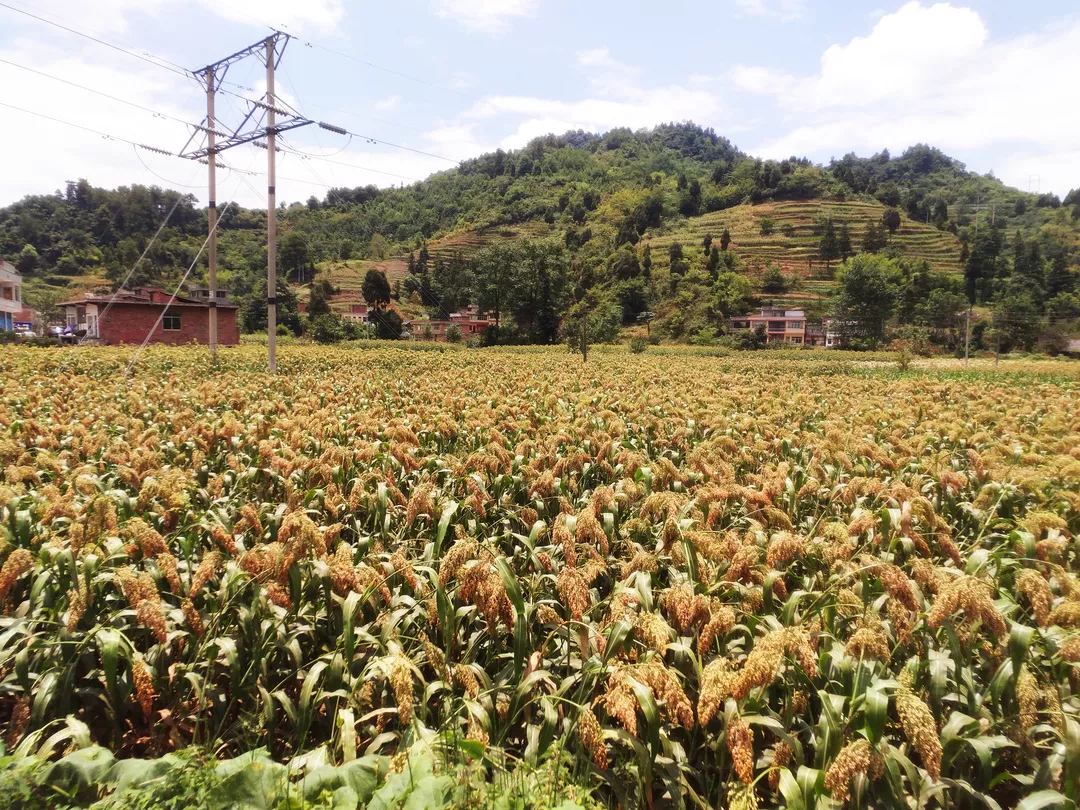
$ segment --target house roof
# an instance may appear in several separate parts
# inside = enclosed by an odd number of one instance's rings
[[[57,306],[65,307],[92,304],[104,304],[111,307],[127,305],[152,306],[210,309],[210,302],[192,299],[181,295],[174,296],[158,288],[138,288],[130,291],[125,290],[109,295],[86,295],[84,298],[61,302]],[[238,305],[219,301],[217,305],[217,309],[239,309]]]

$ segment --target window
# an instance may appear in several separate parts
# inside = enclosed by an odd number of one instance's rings
[[[804,325],[804,321],[788,321],[787,326],[788,330],[798,330],[803,329]]]
[[[803,340],[801,337],[791,337],[791,343],[796,344],[802,344]]]
[[[163,318],[163,329],[167,331],[181,331],[181,319],[179,315],[165,315]]]

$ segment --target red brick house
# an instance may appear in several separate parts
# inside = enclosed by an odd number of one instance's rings
[[[459,328],[462,340],[466,341],[472,337],[482,334],[487,328],[495,323],[494,319],[490,318],[485,314],[480,312],[476,306],[472,305],[461,311],[449,314],[449,319],[418,319],[406,321],[402,326],[413,339],[422,339],[426,329],[431,329],[431,339],[440,342],[446,342],[448,328],[454,324]]]
[[[732,330],[755,330],[764,326],[767,342],[784,342],[796,345],[806,345],[806,318],[804,310],[787,310],[777,307],[768,306],[760,308],[760,313],[731,318],[731,326]]]
[[[151,287],[139,287],[114,294],[92,295],[59,304],[65,310],[67,326],[73,331],[110,344],[142,344],[149,334],[151,343],[178,345],[193,343],[208,344],[210,304],[208,300],[178,295],[174,298],[167,291]],[[239,344],[238,306],[220,299],[217,303],[218,343],[223,346],[234,346]]]

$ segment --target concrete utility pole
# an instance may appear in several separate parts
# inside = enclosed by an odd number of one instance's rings
[[[216,357],[217,335],[216,176],[217,156],[222,151],[245,144],[265,145],[269,153],[267,232],[268,261],[267,272],[269,371],[276,372],[276,164],[276,134],[317,123],[319,127],[341,135],[347,134],[344,128],[306,118],[276,98],[274,82],[275,71],[291,36],[276,30],[272,35],[225,58],[192,72],[193,76],[207,87],[207,117],[205,126],[198,126],[180,153],[181,157],[206,161],[209,166],[209,218],[210,346]],[[253,56],[266,60],[267,92],[265,100],[259,101],[239,97],[248,107],[238,126],[222,131],[218,129],[214,101],[216,91],[222,84],[231,65]],[[207,133],[206,146],[194,145],[199,132]]]
[[[277,232],[276,171],[275,84],[276,37],[267,37],[266,42],[267,120],[266,127],[268,162],[267,259],[268,369],[270,373],[277,373],[276,353],[276,250]]]
[[[216,188],[216,143],[215,92],[216,88],[215,67],[207,66],[205,76],[205,82],[207,94],[207,152],[208,174],[208,214],[209,236],[208,246],[209,306],[208,314],[209,318],[208,338],[212,360],[216,362],[218,337],[217,298],[217,227]]]
[[[970,326],[972,307],[970,304],[966,318],[965,333],[965,345],[964,354],[965,368],[967,368],[969,364],[969,350],[971,330]]]

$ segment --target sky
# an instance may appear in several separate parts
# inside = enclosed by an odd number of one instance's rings
[[[189,72],[251,45],[275,28],[293,35],[276,76],[279,97],[309,118],[347,128],[351,137],[309,126],[284,136],[278,163],[278,198],[289,203],[324,196],[328,187],[407,184],[495,148],[516,149],[538,135],[575,129],[596,131],[688,120],[708,126],[751,155],[776,158],[801,155],[823,163],[852,151],[865,157],[887,147],[894,155],[914,143],[931,143],[975,170],[1022,189],[1063,195],[1080,185],[1080,110],[1073,77],[1080,46],[1080,9],[1074,0],[973,0],[951,3],[838,0],[667,0],[402,0],[374,3],[349,0],[0,0],[0,206],[32,193],[50,193],[81,177],[106,188],[142,182],[180,189],[206,202],[207,166],[176,157],[205,115],[205,92]],[[267,151],[242,145],[221,154],[218,200],[265,207]],[[253,57],[232,66],[217,100],[219,128],[238,125],[250,99],[263,98],[266,68]]]

